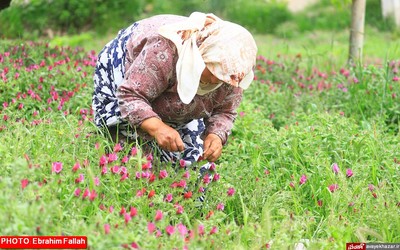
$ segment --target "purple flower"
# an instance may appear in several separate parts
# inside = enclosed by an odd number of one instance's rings
[[[339,168],[337,163],[333,163],[331,167],[332,167],[332,171],[336,174],[338,174],[340,169]]]
[[[353,172],[352,169],[347,169],[346,172],[346,176],[349,178],[353,176]]]

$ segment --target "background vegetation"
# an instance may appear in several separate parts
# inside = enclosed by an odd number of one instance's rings
[[[297,15],[290,14],[282,5],[272,1],[239,1],[230,8],[231,1],[134,1],[128,7],[125,1],[107,1],[105,8],[99,1],[31,1],[31,7],[14,0],[12,7],[0,12],[0,31],[3,38],[0,42],[0,188],[0,235],[87,235],[91,249],[292,249],[302,243],[310,249],[344,249],[346,242],[399,242],[400,228],[400,137],[399,133],[400,103],[400,51],[397,31],[389,21],[382,21],[376,1],[368,1],[367,25],[364,62],[356,65],[346,65],[348,45],[348,7],[333,6],[325,0]],[[214,181],[198,180],[195,169],[173,169],[171,165],[160,165],[134,144],[121,148],[113,143],[93,125],[91,112],[92,74],[98,51],[118,30],[136,19],[157,13],[189,14],[194,9],[207,11],[207,7],[223,17],[242,22],[255,32],[259,50],[255,80],[246,92],[229,142],[213,173],[217,177]],[[206,201],[199,205],[196,201],[202,190],[196,184],[207,188]],[[177,186],[177,182],[187,184],[186,189]],[[169,176],[160,174],[165,169]]]

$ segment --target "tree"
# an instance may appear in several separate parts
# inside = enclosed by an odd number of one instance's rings
[[[350,63],[357,61],[362,61],[363,50],[364,30],[365,18],[366,0],[352,0],[352,12],[350,32],[349,54],[348,61]]]

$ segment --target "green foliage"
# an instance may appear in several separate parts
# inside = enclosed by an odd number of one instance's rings
[[[233,20],[238,23],[244,26],[250,30],[257,33],[274,33],[279,24],[283,23],[287,21],[291,20],[291,15],[284,3],[275,1],[252,1],[238,0],[226,9],[226,15],[229,20]]]
[[[127,23],[132,22],[137,19],[142,12],[144,5],[143,0],[123,0],[109,1],[89,0],[85,1],[75,0],[59,0],[55,1],[45,0],[32,0],[28,3],[14,4],[0,13],[0,35],[11,38],[22,37],[42,36],[45,35],[51,36],[55,34],[74,34],[91,29],[104,34],[106,32],[116,27],[123,28]],[[26,35],[23,31],[29,31]]]

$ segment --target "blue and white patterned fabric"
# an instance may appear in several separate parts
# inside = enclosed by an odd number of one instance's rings
[[[136,22],[129,27],[125,29],[120,30],[117,37],[108,43],[99,54],[94,74],[94,90],[92,104],[95,116],[95,124],[99,127],[105,127],[118,126],[119,133],[131,139],[137,139],[136,131],[130,127],[129,124],[121,119],[121,115],[116,94],[117,89],[123,81],[125,72],[126,42],[140,22]],[[189,167],[198,161],[199,157],[203,154],[203,141],[201,137],[205,127],[203,119],[195,119],[187,124],[181,125],[168,124],[179,132],[186,148],[183,153],[169,152],[162,149],[155,143],[151,143],[153,151],[160,156],[161,162],[171,162],[179,164],[180,160],[184,160],[186,167]],[[210,166],[210,164],[206,164],[199,169],[202,176]]]

